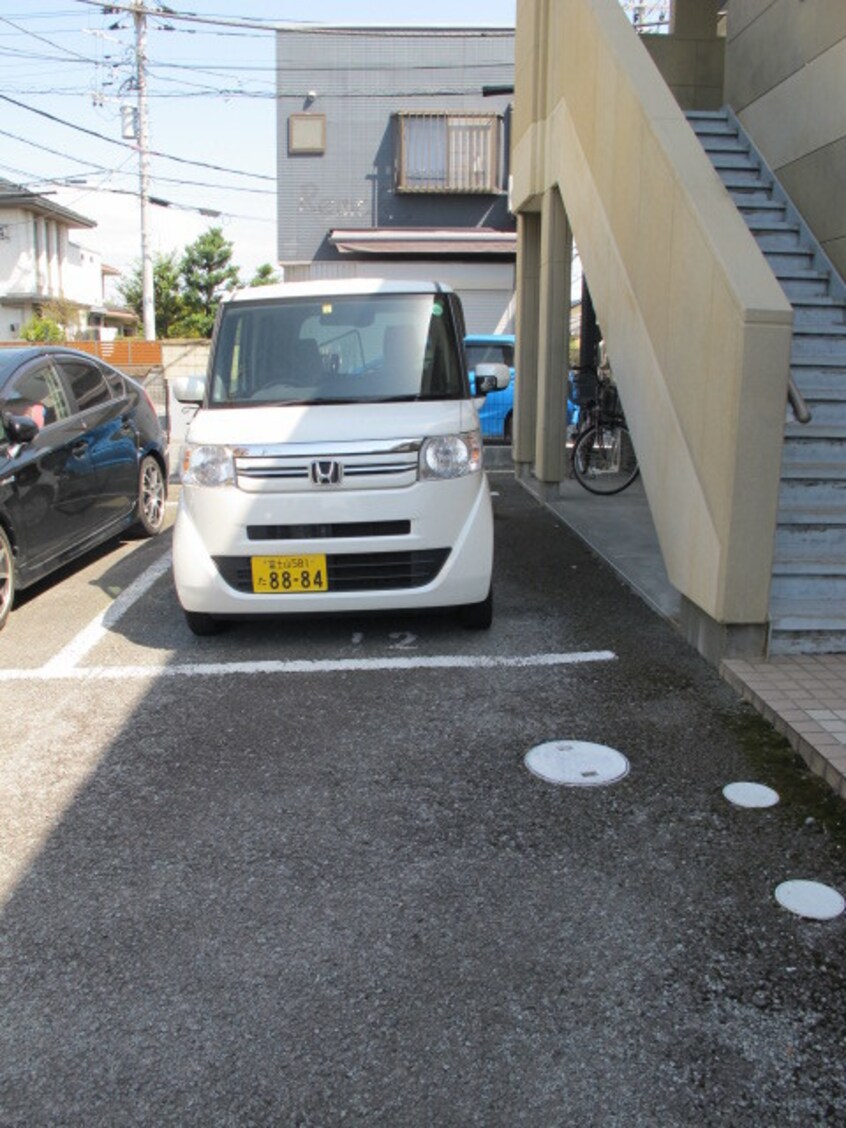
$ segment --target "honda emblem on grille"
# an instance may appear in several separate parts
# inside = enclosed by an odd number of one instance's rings
[[[343,474],[341,463],[334,460],[317,460],[312,462],[311,467],[311,478],[313,483],[320,486],[337,485],[341,483]]]

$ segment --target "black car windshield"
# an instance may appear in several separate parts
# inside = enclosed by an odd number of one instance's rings
[[[456,348],[449,307],[441,295],[408,293],[353,295],[234,302],[224,307],[217,332],[211,371],[210,406],[335,403],[460,398],[466,394],[464,373]]]

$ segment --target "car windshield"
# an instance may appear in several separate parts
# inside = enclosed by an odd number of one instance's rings
[[[457,351],[447,303],[439,295],[406,293],[333,296],[231,303],[224,308],[218,328],[211,377],[210,406],[249,404],[307,404],[462,398],[466,393],[465,378]]]
[[[474,370],[479,363],[499,363],[506,364],[510,369],[514,364],[514,346],[509,343],[500,343],[467,343],[466,352],[468,367]]]

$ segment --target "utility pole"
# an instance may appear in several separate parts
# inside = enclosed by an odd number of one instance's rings
[[[149,235],[149,131],[146,80],[146,10],[143,0],[134,0],[133,9],[136,38],[136,56],[138,112],[139,181],[141,216],[142,292],[144,338],[148,340],[156,340],[153,263]]]

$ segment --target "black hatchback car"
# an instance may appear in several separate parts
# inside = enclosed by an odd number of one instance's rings
[[[163,528],[167,487],[166,443],[155,408],[141,384],[86,353],[59,347],[38,346],[0,349],[0,629],[6,622],[17,590],[28,586],[79,555],[136,524],[144,535],[155,535]]]

